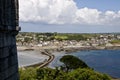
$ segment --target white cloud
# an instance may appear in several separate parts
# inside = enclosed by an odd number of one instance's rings
[[[96,9],[90,9],[86,7],[84,8],[78,9],[75,2],[73,1],[75,0],[19,0],[20,6],[20,21],[27,22],[43,22],[49,24],[82,24],[99,25],[120,25],[120,11],[116,12],[110,11],[103,12],[99,11]]]
[[[99,20],[101,12],[95,9],[89,9],[85,7],[86,8],[79,9],[77,10],[76,15],[76,21],[77,23],[81,23],[82,25],[82,23],[89,24],[99,24],[100,21]]]

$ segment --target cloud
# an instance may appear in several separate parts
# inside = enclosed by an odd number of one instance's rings
[[[96,9],[91,9],[86,7],[84,8],[79,9],[76,5],[75,1],[73,0],[28,0],[30,1],[26,0],[19,0],[20,6],[20,21],[25,22],[37,22],[49,24],[80,24],[97,25],[120,25],[120,11],[116,12],[111,11],[107,11],[105,12],[99,11]]]
[[[95,24],[93,23],[98,24],[99,24],[100,20],[99,20],[101,12],[96,9],[88,9],[86,6],[85,8],[79,9],[77,10],[76,15],[76,19],[75,19],[77,23],[81,23],[82,25],[82,23],[87,24]]]

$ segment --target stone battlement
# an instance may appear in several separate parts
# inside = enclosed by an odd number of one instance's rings
[[[18,7],[18,0],[0,0],[0,80],[19,80],[18,73],[18,60],[17,55],[16,42],[16,38],[15,38],[20,28],[17,26],[19,26]]]

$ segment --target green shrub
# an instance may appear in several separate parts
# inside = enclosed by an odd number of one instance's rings
[[[109,76],[105,74],[103,74],[96,72],[91,69],[84,68],[80,69],[82,68],[79,68],[67,73],[62,71],[62,70],[47,68],[33,69],[35,68],[28,68],[24,70],[22,69],[19,70],[20,74],[20,80],[111,80]]]
[[[77,69],[67,74],[70,76],[69,78],[72,77],[73,80],[111,80],[110,77],[104,74],[99,73],[94,71],[91,69],[84,69],[78,68],[80,69]],[[68,79],[68,80],[69,80],[69,79]]]
[[[20,68],[19,71],[20,76],[20,80],[36,80],[36,69],[34,68],[30,68],[24,69]]]
[[[45,68],[41,68],[37,70],[37,79],[40,80],[65,80],[66,73],[65,73],[62,71],[57,69]]]
[[[89,68],[86,63],[79,59],[79,58],[72,55],[66,55],[64,56],[59,60],[64,63],[63,67],[65,68],[67,72],[74,69],[81,68]]]

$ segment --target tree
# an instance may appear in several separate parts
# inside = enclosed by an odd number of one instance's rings
[[[37,69],[37,80],[65,80],[67,78],[67,74],[66,73],[62,71],[57,69],[56,67],[56,69],[46,68],[41,68]]]
[[[62,72],[64,71],[57,69],[59,68],[54,69],[48,68],[27,68],[25,69],[21,69],[19,70],[20,76],[20,80],[111,80],[111,79],[108,75],[99,73],[94,71],[94,70],[86,68],[85,70],[85,68],[83,69],[79,68],[69,72]]]
[[[36,74],[37,76],[36,72],[36,69],[34,68],[28,68],[24,69],[20,68],[19,71],[20,76],[20,80],[36,80]]]
[[[68,76],[70,76],[66,78],[69,78],[66,80],[111,80],[111,79],[108,75],[99,73],[94,71],[95,70],[89,69],[83,69],[79,68],[74,70],[73,71],[68,73]]]
[[[59,60],[65,64],[62,66],[62,69],[64,65],[65,70],[68,72],[70,70],[76,69],[79,68],[89,68],[86,63],[81,60],[78,58],[74,56],[70,55],[66,55],[64,56]]]

